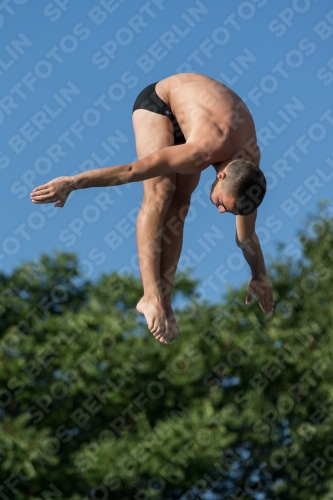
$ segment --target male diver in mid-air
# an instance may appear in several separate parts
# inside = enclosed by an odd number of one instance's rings
[[[273,313],[273,297],[270,283],[266,276],[265,264],[259,241],[255,232],[256,211],[266,193],[266,182],[263,172],[259,169],[260,156],[253,119],[245,103],[230,89],[218,81],[200,74],[186,73],[172,76],[148,86],[138,95],[133,108],[133,122],[138,160],[132,163],[90,170],[74,176],[59,177],[34,189],[31,194],[32,203],[55,203],[55,207],[63,207],[71,191],[83,188],[108,186],[143,181],[144,197],[137,221],[137,240],[139,263],[144,293],[136,308],[144,315],[149,329],[157,340],[168,344],[178,337],[178,328],[171,305],[171,290],[182,246],[184,220],[190,204],[191,195],[198,184],[201,171],[212,165],[216,171],[216,178],[212,185],[210,198],[220,213],[230,212],[236,216],[236,241],[251,269],[252,277],[249,282],[246,303],[251,303],[253,293],[258,299],[260,306],[265,313]]]

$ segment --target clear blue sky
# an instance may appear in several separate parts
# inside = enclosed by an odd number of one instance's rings
[[[71,174],[80,169],[126,163],[136,158],[130,112],[136,96],[145,86],[177,72],[194,71],[221,80],[245,99],[253,114],[262,151],[262,168],[267,176],[269,191],[259,212],[257,226],[265,255],[277,255],[276,242],[298,245],[294,240],[306,213],[314,212],[319,201],[331,195],[333,183],[333,10],[331,1],[299,0],[224,2],[217,0],[184,0],[180,2],[161,0],[134,2],[127,0],[17,2],[9,0],[0,5],[0,73],[1,83],[0,106],[1,239],[0,244],[0,264],[7,273],[24,260],[30,260],[56,249],[78,253],[86,277],[95,278],[101,273],[128,269],[138,275],[135,238],[135,219],[142,195],[142,185],[136,184],[109,189],[92,189],[74,193],[63,209],[53,209],[52,205],[32,206],[29,197],[30,189],[58,176]],[[193,275],[204,282],[200,294],[209,300],[218,300],[227,285],[236,286],[249,278],[250,273],[235,242],[235,217],[229,214],[220,215],[209,201],[206,192],[216,173],[211,166],[202,175],[186,225],[184,246],[180,267],[193,266]]]

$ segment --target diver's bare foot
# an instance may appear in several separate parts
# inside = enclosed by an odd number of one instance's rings
[[[173,339],[173,334],[169,331],[167,318],[163,303],[157,298],[149,298],[149,299],[144,296],[137,304],[136,308],[140,313],[144,315],[147,323],[148,328],[157,340],[163,343],[170,343]]]
[[[165,307],[166,314],[169,327],[169,330],[172,337],[172,341],[176,340],[178,338],[179,334],[179,328],[175,317],[174,312],[170,304],[166,304]]]

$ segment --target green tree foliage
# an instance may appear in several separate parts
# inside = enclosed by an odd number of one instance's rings
[[[104,275],[94,284],[81,278],[76,257],[70,254],[59,254],[22,265],[9,276],[1,274],[0,323],[1,332],[0,395],[0,497],[21,500],[60,498],[67,500],[178,498],[333,500],[333,411],[332,367],[333,353],[332,319],[333,220],[328,216],[332,207],[322,206],[317,215],[307,221],[297,244],[281,246],[279,259],[271,263],[269,275],[274,285],[276,310],[272,316],[263,315],[257,304],[245,306],[245,287],[227,292],[221,305],[197,301],[195,293],[196,283],[187,276],[178,277],[176,293],[181,293],[186,304],[179,313],[180,339],[169,345],[160,344],[149,333],[134,307],[141,294],[141,284],[133,276]]]

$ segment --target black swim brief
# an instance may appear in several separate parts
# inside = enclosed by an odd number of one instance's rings
[[[148,86],[141,91],[135,101],[133,108],[133,112],[137,109],[143,109],[159,114],[166,116],[170,119],[173,125],[174,132],[174,136],[175,144],[184,144],[186,141],[176,118],[173,114],[170,108],[157,94],[155,90],[155,87],[158,82],[156,82]]]

